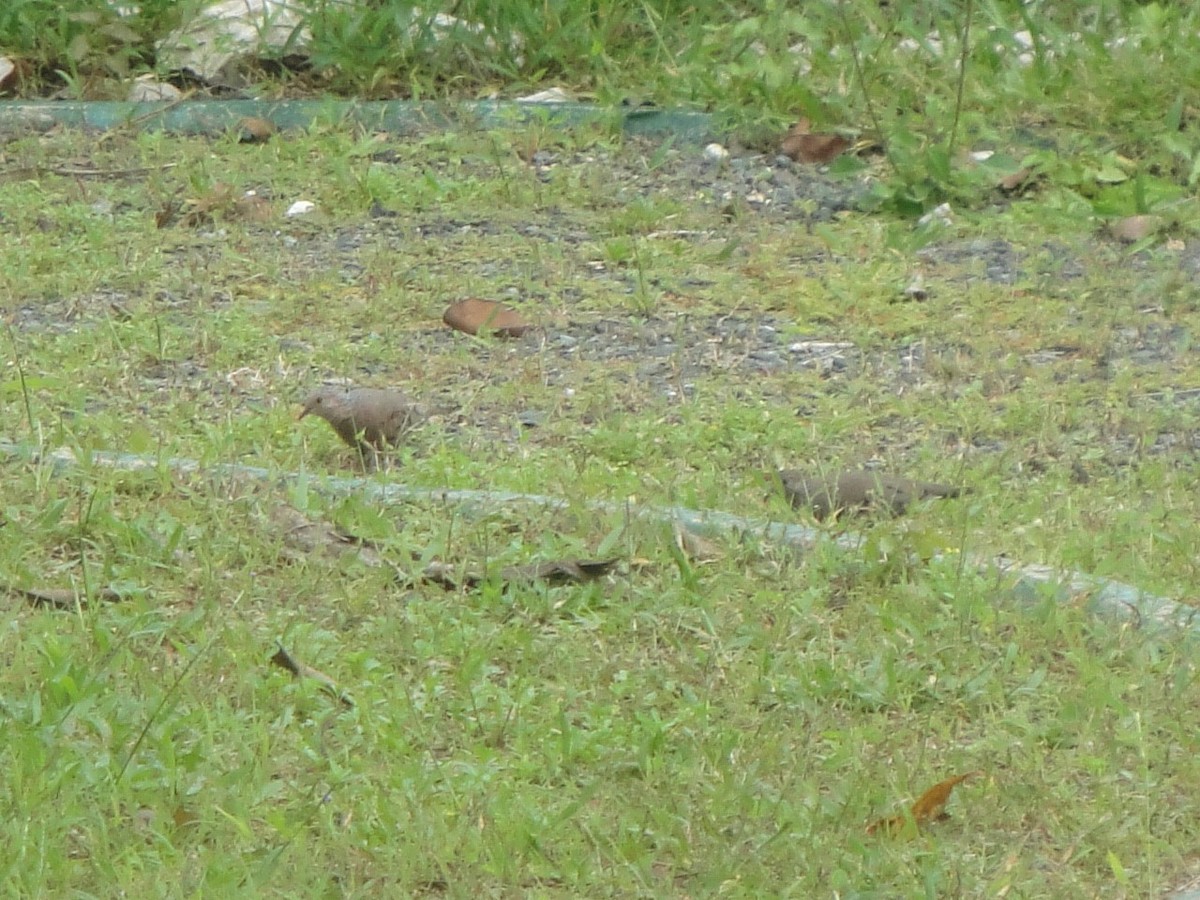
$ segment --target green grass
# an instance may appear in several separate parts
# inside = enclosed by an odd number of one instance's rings
[[[0,268],[11,360],[3,388],[11,436],[46,444],[258,465],[285,476],[278,484],[6,461],[0,572],[13,585],[125,589],[128,599],[65,612],[34,608],[11,594],[0,685],[4,779],[0,882],[10,894],[408,894],[930,896],[1015,892],[1023,896],[1158,896],[1193,870],[1195,738],[1183,710],[1197,700],[1192,650],[1093,622],[1069,606],[1012,607],[1004,587],[955,563],[907,561],[909,548],[947,548],[1092,570],[1186,599],[1195,578],[1196,508],[1190,452],[1156,439],[1189,430],[1195,412],[1153,394],[1195,383],[1185,352],[1166,365],[1115,351],[1132,321],[1191,328],[1196,306],[1162,250],[1132,268],[1124,248],[1074,237],[1085,275],[1063,283],[1021,208],[965,224],[966,238],[1006,233],[1052,273],[1028,285],[966,280],[975,260],[926,264],[930,301],[895,303],[910,268],[878,240],[892,226],[861,214],[818,229],[750,215],[732,222],[682,189],[628,208],[613,191],[649,149],[594,130],[559,135],[564,162],[545,183],[509,153],[523,133],[441,135],[400,143],[322,130],[251,148],[223,140],[62,136],[10,143],[11,160],[50,168],[89,149],[96,167],[150,166],[146,180],[44,176],[3,185],[10,233]],[[790,519],[758,473],[771,464],[858,462],[874,455],[905,469],[974,485],[975,497],[873,525],[859,551],[823,546],[799,561],[749,535],[704,567],[677,558],[667,528],[589,509],[589,501],[675,503]],[[293,421],[298,396],[328,374],[408,388],[440,409],[404,451],[403,480],[416,485],[506,489],[563,495],[567,509],[456,510],[438,503],[385,505],[321,494],[322,478],[353,463],[322,423]],[[631,561],[621,576],[588,586],[448,593],[434,586],[403,587],[350,553],[290,562],[271,510],[284,503],[374,540],[402,567],[412,554],[480,565],[612,553]],[[796,336],[855,340],[866,364],[841,376],[741,368],[735,347],[710,346],[714,367],[691,370],[686,348],[707,339],[696,327],[729,315],[793,321]],[[196,198],[221,179],[272,198],[277,213],[301,194],[318,202],[316,217],[252,225],[229,214],[213,223],[155,230],[153,216],[168,199]],[[514,291],[547,327],[546,343],[492,344],[447,336],[436,320],[451,298]],[[609,326],[613,341],[666,332],[686,403],[637,374],[647,356],[559,358],[552,341],[586,322]],[[955,792],[951,818],[909,841],[869,837],[864,829],[952,773],[983,771]],[[278,639],[354,699],[353,709],[267,663]],[[907,376],[896,352],[916,340],[930,351]],[[659,178],[669,185],[692,150],[670,150]],[[1077,348],[1040,364],[1027,355],[1050,345]],[[375,200],[403,215],[374,223],[366,213]],[[525,408],[546,413],[533,431],[514,424]],[[1147,278],[1168,311],[1144,312]],[[383,169],[368,153],[385,145],[401,156]],[[618,260],[604,249],[620,237],[638,251]],[[653,236],[663,228],[700,231],[693,240]]]
[[[1099,628],[1052,604],[1023,615],[997,606],[996,587],[936,565],[887,585],[859,579],[838,555],[821,555],[800,566],[734,549],[729,563],[681,580],[653,531],[636,529],[626,538],[652,565],[614,583],[571,590],[528,589],[460,597],[429,589],[406,591],[352,561],[281,565],[259,511],[271,498],[247,487],[222,489],[94,472],[49,479],[27,508],[19,497],[6,514],[65,501],[68,521],[42,519],[20,557],[61,552],[98,581],[123,577],[145,591],[126,603],[73,614],[18,611],[9,633],[5,682],[6,890],[24,895],[45,891],[211,893],[535,892],[566,895],[743,892],[991,893],[1010,883],[1028,897],[1114,892],[1109,859],[1120,861],[1134,896],[1152,895],[1181,864],[1179,849],[1191,843],[1192,732],[1175,712],[1194,699],[1193,664],[1185,653]],[[502,555],[579,550],[553,533],[588,535],[589,516],[446,522],[440,510],[376,510],[351,502],[331,511],[397,550],[462,535],[460,547]],[[912,843],[865,837],[863,826],[948,773],[978,768],[987,776],[958,790],[954,817]],[[274,635],[332,675],[357,703],[348,711],[307,682],[294,682],[265,664]],[[848,602],[830,607],[832,580],[850,584]]]
[[[17,896],[924,896],[1159,897],[1196,874],[1195,646],[1084,616],[1079,602],[1014,605],[1005,584],[959,561],[989,554],[1100,574],[1193,604],[1200,514],[1195,488],[1197,294],[1193,283],[1195,14],[1188,6],[1106,4],[1078,13],[978,6],[957,146],[995,149],[1044,176],[1028,196],[998,199],[990,173],[947,156],[957,88],[954,20],[923,21],[875,6],[555,6],[556,38],[545,40],[523,7],[455,8],[527,43],[523,61],[466,41],[451,56],[418,42],[381,61],[344,50],[363,33],[394,34],[393,8],[324,11],[317,43],[333,85],[363,95],[471,96],[498,82],[506,94],[561,81],[610,101],[627,92],[709,107],[749,128],[810,114],[821,124],[880,125],[892,159],[866,156],[878,207],[811,221],[724,202],[696,147],[642,145],[601,126],[558,132],[545,125],[388,137],[321,125],[258,145],[153,134],[11,136],[2,149],[0,267],[3,436],[33,446],[74,449],[83,462],[60,470],[29,457],[0,457],[0,578],[7,586],[121,590],[125,600],[52,611],[8,592],[0,661],[0,892]],[[625,516],[624,504],[680,505],[793,521],[761,473],[775,465],[856,465],[868,460],[976,490],[897,521],[865,521],[855,550],[823,541],[801,559],[750,533],[721,541],[722,558],[702,566],[679,556],[667,525]],[[404,483],[559,495],[564,509],[377,502],[324,490],[326,476],[352,473],[353,456],[320,421],[294,421],[298,398],[326,376],[409,389],[435,411],[401,453]],[[433,557],[479,568],[566,557],[621,556],[620,575],[580,587],[485,585],[467,594],[402,583],[346,546],[297,560],[281,505],[365,538],[406,571]],[[80,23],[31,1],[0,12],[0,41],[78,86],[112,91],[112,72],[87,53],[63,63]],[[508,300],[545,326],[544,336],[499,344],[450,334],[438,322],[447,303],[469,294]],[[789,343],[814,339],[852,342],[846,370],[759,365],[738,336],[769,323]],[[975,770],[939,821],[908,841],[865,832],[947,776]],[[267,197],[273,218],[249,223],[227,202],[196,223],[155,227],[155,213],[222,195]],[[1106,218],[1148,209],[1167,219],[1166,234],[1133,249],[1097,236]],[[201,461],[200,473],[122,472],[87,462],[92,449]],[[981,37],[991,24],[1036,31],[1042,56],[1025,68]],[[278,642],[334,680],[354,707],[269,663]],[[956,210],[951,230],[917,227],[905,216],[948,198]],[[914,61],[900,40],[940,30],[947,57]],[[167,8],[142,4],[146,41],[172,23]],[[265,467],[267,481],[211,474],[223,462]],[[815,52],[806,77],[786,50],[803,38]],[[282,210],[301,196],[318,204],[312,216],[284,220]],[[539,172],[520,160],[540,148],[555,162]],[[279,93],[311,91],[301,79],[264,86]],[[1137,50],[1104,47],[1118,33],[1138,38]],[[929,298],[901,299],[919,273]],[[73,175],[86,161],[112,177]]]
[[[248,96],[266,99],[336,95],[368,99],[442,99],[513,98],[554,85],[606,106],[645,101],[714,111],[717,123],[751,145],[775,147],[784,128],[804,116],[819,130],[837,129],[875,143],[889,162],[873,190],[876,204],[909,217],[945,202],[972,207],[988,202],[1000,177],[1028,167],[1069,206],[1082,198],[1092,212],[1107,218],[1151,211],[1192,233],[1197,221],[1191,196],[1200,174],[1194,98],[1187,87],[1200,79],[1200,13],[1190,5],[1103,1],[1089,4],[879,4],[871,0],[848,0],[793,9],[775,2],[682,4],[674,0],[569,0],[535,7],[523,2],[466,2],[416,8],[406,2],[343,4],[312,0],[305,6],[306,66],[290,69],[278,61],[248,62],[234,78]],[[124,99],[132,76],[174,77],[160,43],[179,25],[193,20],[201,3],[149,0],[124,17],[91,1],[12,0],[0,14],[0,44],[23,76],[7,89],[24,96]],[[434,19],[444,12],[473,25],[446,32]],[[965,152],[996,151],[983,165],[966,165]],[[616,241],[610,252],[629,253]]]

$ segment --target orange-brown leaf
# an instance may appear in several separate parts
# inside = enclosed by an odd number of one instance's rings
[[[467,298],[452,305],[444,312],[443,321],[452,328],[474,335],[484,331],[492,333],[499,337],[520,337],[531,327],[516,311],[497,302],[478,298]]]
[[[1109,225],[1109,232],[1112,237],[1124,243],[1134,243],[1152,235],[1161,227],[1163,223],[1160,217],[1152,215],[1135,215],[1116,220]]]
[[[259,117],[248,116],[242,118],[238,124],[238,138],[240,143],[266,143],[275,132],[275,126],[269,121]]]
[[[961,775],[946,779],[928,790],[913,804],[912,813],[915,820],[919,823],[927,822],[940,816],[954,789],[957,785],[980,772],[969,772]]]
[[[1032,168],[1024,167],[1003,177],[998,181],[997,185],[1002,192],[1012,193],[1030,186],[1036,179],[1036,174]]]
[[[351,707],[355,705],[353,700],[339,688],[332,678],[319,670],[305,664],[294,657],[280,644],[276,653],[270,658],[270,662],[289,672],[298,678],[310,678],[317,682],[324,691],[342,702],[346,706]]]
[[[0,56],[0,94],[15,94],[23,81],[29,80],[34,73],[34,68],[29,60],[18,57]]]
[[[917,827],[926,824],[942,816],[946,805],[955,787],[966,779],[982,773],[975,771],[949,778],[935,785],[919,797],[910,809],[910,817]],[[897,834],[904,826],[909,817],[901,814],[892,816],[879,820],[868,827],[868,834],[879,832],[891,835]]]
[[[873,835],[877,833],[881,833],[890,837],[900,834],[908,819],[902,814],[897,814],[877,821],[868,826],[867,831],[868,835]]]
[[[789,131],[780,143],[780,152],[797,162],[822,164],[828,163],[850,147],[850,141],[838,135],[830,133],[814,133],[809,131],[810,124],[807,119],[801,119]]]

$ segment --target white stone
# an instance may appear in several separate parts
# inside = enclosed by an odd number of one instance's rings
[[[179,99],[182,95],[181,91],[173,85],[157,81],[151,75],[138,77],[131,86],[128,97],[130,102],[144,102],[171,101]]]
[[[706,145],[703,152],[706,159],[715,162],[720,162],[726,160],[730,155],[728,149],[719,143],[714,142]]]
[[[949,226],[953,224],[953,217],[951,205],[947,203],[943,203],[921,217],[918,221],[918,225],[922,226],[926,226],[936,221],[941,224]]]
[[[279,53],[285,46],[306,47],[312,37],[306,28],[293,36],[302,20],[302,10],[285,0],[225,0],[205,9],[163,40],[158,47],[158,64],[168,70],[186,70],[207,81],[215,80],[234,59],[264,53]]]
[[[517,102],[525,103],[552,104],[571,102],[575,99],[562,87],[552,87],[526,96],[517,98]]]
[[[285,213],[285,217],[295,217],[307,214],[315,210],[316,206],[314,202],[306,200],[298,200],[291,204]]]

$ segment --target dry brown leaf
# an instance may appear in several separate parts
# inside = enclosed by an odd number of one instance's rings
[[[780,152],[797,162],[823,164],[830,162],[851,146],[851,142],[845,138],[833,133],[814,133],[810,131],[809,119],[803,118],[794,124],[782,140],[780,146]]]
[[[478,585],[482,580],[480,576],[469,573],[459,576],[454,565],[435,560],[426,565],[419,576],[419,580],[430,583],[439,585],[448,590],[455,590],[461,586],[465,588],[472,588]],[[401,578],[405,582],[410,582],[414,579],[406,575]]]
[[[677,521],[673,523],[675,541],[678,548],[692,561],[698,563],[712,562],[718,559],[723,555],[721,550],[714,542],[703,537],[688,529],[681,523]]]
[[[88,606],[88,597],[84,594],[77,594],[74,590],[58,588],[25,588],[9,585],[4,588],[7,592],[23,596],[36,606],[48,606],[67,611],[73,611],[76,607],[76,596],[81,607]],[[105,588],[93,593],[93,598],[106,602],[120,602],[125,598],[116,591]]]
[[[946,779],[923,793],[912,806],[908,814],[898,814],[877,821],[866,828],[869,835],[881,832],[890,836],[901,833],[909,820],[918,828],[945,815],[945,807],[955,787],[966,779],[983,773],[974,771]]]
[[[259,117],[248,116],[242,118],[238,123],[240,143],[265,143],[275,132],[275,126],[269,121]]]
[[[457,330],[474,335],[484,332],[495,334],[500,337],[513,338],[523,335],[531,326],[515,311],[497,302],[478,298],[469,298],[458,302],[447,308],[443,316],[444,323]]]
[[[235,198],[233,185],[223,182],[217,182],[205,195],[185,201],[184,207],[188,210],[180,221],[184,227],[195,227],[211,223],[217,214],[227,212],[233,208]]]
[[[274,218],[274,211],[269,200],[256,194],[247,194],[237,199],[234,204],[233,211],[233,217],[240,220],[251,222],[262,223],[270,221]]]
[[[178,216],[180,209],[180,205],[175,199],[169,199],[155,214],[155,227],[160,230],[173,224]]]
[[[1109,232],[1112,237],[1124,243],[1135,243],[1155,233],[1162,227],[1163,221],[1160,217],[1152,215],[1135,215],[1116,220],[1109,225]]]
[[[510,567],[502,570],[501,576],[505,581],[540,580],[556,585],[594,580],[607,574],[619,561],[615,558],[603,560],[560,560],[522,566]]]
[[[1026,167],[1003,177],[997,182],[997,186],[1002,192],[1010,193],[1019,191],[1031,186],[1037,180],[1033,169]]]
[[[603,560],[560,560],[503,568],[499,574],[499,579],[506,584],[515,582],[544,581],[554,586],[594,580],[608,574],[618,561],[617,557]],[[433,560],[421,573],[421,580],[439,585],[451,590],[462,588],[472,589],[484,582],[485,576],[470,572],[459,574],[453,565]]]
[[[285,504],[276,504],[269,509],[267,514],[271,527],[282,535],[283,543],[280,555],[291,562],[297,562],[318,556],[330,559],[338,559],[348,552],[354,552],[365,565],[375,567],[382,565],[383,560],[375,549],[356,537],[345,533],[324,522],[311,520],[294,508]]]
[[[337,686],[336,682],[329,676],[318,670],[301,662],[286,651],[282,645],[278,645],[278,651],[270,658],[271,662],[298,677],[310,678],[314,680],[328,693],[350,708],[354,706],[353,700]]]
[[[939,817],[943,814],[946,805],[955,787],[969,778],[982,773],[973,771],[946,779],[928,790],[914,803],[912,809],[913,817],[919,822],[927,822]]]
[[[20,87],[22,82],[30,78],[33,73],[33,66],[29,61],[23,58],[15,58],[7,56],[0,56],[0,95],[15,94]]]

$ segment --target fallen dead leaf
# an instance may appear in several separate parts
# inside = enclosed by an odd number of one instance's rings
[[[680,521],[674,521],[673,526],[674,536],[677,547],[692,561],[698,563],[711,562],[720,559],[723,554],[719,547],[712,541],[699,535],[685,527]]]
[[[507,568],[501,573],[506,581],[527,581],[540,580],[555,585],[583,582],[597,579],[609,573],[618,561],[615,557],[604,560],[561,560]]]
[[[242,118],[238,124],[240,143],[265,143],[274,135],[276,128],[270,121],[259,117],[248,116]]]
[[[513,338],[523,335],[531,326],[514,310],[497,302],[478,298],[469,298],[458,302],[447,308],[443,316],[444,323],[457,330],[474,335],[484,332],[495,334],[500,337]]]
[[[810,121],[806,118],[802,118],[791,127],[780,143],[780,152],[797,162],[823,164],[830,162],[851,146],[851,142],[845,138],[833,133],[815,133],[810,131]]]
[[[270,221],[274,218],[274,211],[269,200],[256,194],[246,194],[235,201],[233,211],[233,217],[240,220],[249,222],[262,223]]]
[[[352,699],[338,687],[336,683],[331,677],[320,671],[299,661],[285,650],[282,645],[278,645],[278,651],[270,658],[271,662],[300,678],[309,678],[315,680],[324,690],[350,708],[355,705]]]
[[[35,606],[50,606],[60,610],[71,611],[76,610],[76,599],[80,607],[87,607],[89,600],[88,596],[70,589],[54,588],[25,588],[9,585],[3,587],[9,593],[25,597]],[[125,599],[123,595],[110,589],[105,588],[93,593],[93,598],[105,602],[119,602]]]
[[[218,182],[206,193],[198,197],[187,200],[184,204],[186,211],[180,222],[184,227],[195,227],[211,223],[218,214],[226,213],[234,208],[235,194],[233,186],[224,182]]]
[[[945,807],[955,787],[966,779],[983,773],[974,771],[949,778],[937,784],[922,794],[912,806],[907,814],[898,814],[873,822],[867,829],[868,834],[882,833],[886,835],[893,836],[901,834],[911,821],[916,829],[946,815]]]
[[[997,186],[1002,192],[1011,193],[1022,191],[1032,186],[1038,180],[1034,170],[1029,167],[1025,167],[1003,177],[997,182]]]
[[[155,214],[155,227],[160,230],[173,224],[177,218],[180,211],[180,204],[175,199],[169,199],[164,204]]]
[[[8,94],[15,93],[20,86],[22,81],[30,77],[33,71],[32,66],[27,59],[5,56],[0,56],[0,94]]]
[[[293,507],[285,504],[276,504],[267,511],[270,527],[281,535],[284,543],[279,555],[292,562],[298,562],[318,556],[336,560],[348,552],[354,552],[365,565],[376,568],[384,563],[378,552],[367,543],[324,522],[311,520]]]
[[[503,568],[499,574],[499,579],[506,584],[534,581],[544,581],[555,586],[594,580],[608,574],[619,560],[613,558],[602,560],[560,560]],[[420,580],[440,585],[448,589],[473,589],[485,581],[485,576],[473,572],[459,573],[452,564],[435,561],[428,564],[420,575]]]
[[[1157,232],[1163,226],[1163,221],[1160,217],[1152,215],[1135,215],[1116,220],[1109,225],[1109,232],[1112,237],[1119,241],[1126,243],[1135,243]]]

